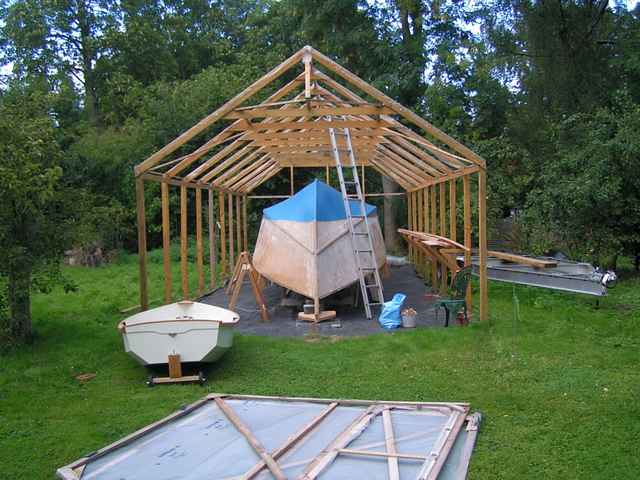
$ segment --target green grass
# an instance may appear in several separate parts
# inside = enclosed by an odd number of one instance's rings
[[[640,441],[640,314],[640,279],[628,275],[595,310],[592,298],[517,286],[521,319],[514,325],[513,286],[492,283],[490,290],[491,321],[465,328],[430,329],[311,343],[304,340],[238,336],[232,350],[210,370],[207,386],[181,385],[147,388],[145,370],[125,354],[115,325],[122,317],[118,310],[137,303],[137,268],[134,257],[128,255],[115,264],[97,269],[68,268],[64,271],[80,285],[79,292],[67,294],[60,291],[34,298],[33,311],[38,337],[34,344],[0,358],[0,468],[2,479],[52,479],[55,469],[160,418],[211,391],[234,393],[402,400],[467,401],[484,416],[469,478],[478,479],[546,478],[637,478],[640,464],[637,448]],[[151,298],[161,298],[161,264],[150,262]],[[79,384],[74,375],[93,371],[98,375],[86,384]]]

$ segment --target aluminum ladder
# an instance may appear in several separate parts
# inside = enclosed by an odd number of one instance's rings
[[[370,227],[366,213],[366,207],[358,175],[356,161],[348,128],[329,128],[332,151],[334,157],[350,234],[352,248],[354,253],[365,312],[368,319],[372,318],[371,306],[382,306],[384,301],[382,285],[373,245]],[[354,197],[359,203],[359,210],[355,216],[351,210],[350,197]],[[350,179],[345,180],[343,167],[348,167],[351,171]],[[347,153],[349,163],[344,166],[341,156],[341,152]],[[343,144],[347,147],[339,146],[336,137],[344,138]],[[349,193],[348,188],[355,190],[353,193]],[[327,117],[330,122],[331,117]]]

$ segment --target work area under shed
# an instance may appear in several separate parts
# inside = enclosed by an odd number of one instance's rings
[[[336,140],[334,130],[345,131],[354,166],[363,178],[369,168],[393,180],[404,189],[407,200],[407,230],[402,234],[409,244],[409,257],[418,272],[435,287],[443,291],[459,267],[447,259],[454,255],[462,255],[464,265],[471,265],[472,252],[479,257],[479,314],[481,321],[488,316],[487,276],[486,173],[485,161],[468,148],[321,53],[307,45],[188,130],[135,167],[140,271],[140,303],[143,310],[149,306],[146,248],[145,182],[160,182],[161,190],[164,279],[164,302],[174,301],[171,275],[169,189],[180,188],[180,273],[183,299],[199,297],[219,286],[215,265],[220,262],[223,278],[231,275],[239,252],[248,251],[247,206],[255,189],[275,176],[288,173],[293,196],[293,171],[298,168],[323,168],[328,182],[331,169],[339,170],[334,157],[336,149],[345,148],[344,139]],[[188,239],[189,233],[195,233],[197,292],[190,292],[189,284]],[[207,223],[209,274],[205,280],[204,223]],[[195,232],[188,231],[188,212],[195,212]],[[215,132],[202,140],[200,146],[193,148],[193,140],[211,130]],[[381,192],[360,192],[364,198],[389,195]],[[472,202],[472,185],[477,181],[477,201]],[[476,230],[477,245],[473,244],[472,230]],[[188,190],[196,192],[190,202]],[[468,293],[467,301],[469,310],[472,296]],[[472,226],[472,216],[478,219]]]

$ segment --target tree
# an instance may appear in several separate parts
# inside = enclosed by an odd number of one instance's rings
[[[99,125],[99,92],[98,63],[104,56],[108,46],[103,43],[103,34],[118,21],[113,12],[118,12],[112,0],[26,0],[18,2],[3,0],[0,9],[0,40],[4,48],[3,63],[13,62],[16,73],[29,78],[42,77],[51,83],[70,75],[84,88],[87,117],[92,124]]]
[[[30,303],[30,294],[33,288],[47,290],[54,282],[63,280],[59,268],[61,258],[79,224],[83,196],[82,191],[71,190],[65,186],[60,165],[62,153],[58,144],[53,120],[48,113],[48,105],[44,95],[37,93],[27,93],[14,88],[0,98],[0,189],[2,200],[0,204],[0,277],[5,277],[9,315],[4,334],[13,342],[21,343],[31,340],[32,334]]]

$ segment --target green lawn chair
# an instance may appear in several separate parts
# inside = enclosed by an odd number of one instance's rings
[[[443,298],[436,301],[434,305],[436,313],[436,322],[438,319],[438,315],[440,308],[444,308],[446,313],[445,327],[448,327],[450,318],[453,313],[454,318],[462,308],[464,312],[465,319],[468,323],[468,318],[465,297],[472,271],[470,266],[463,268],[456,273],[452,282],[452,286],[449,290],[449,294],[448,298]]]

